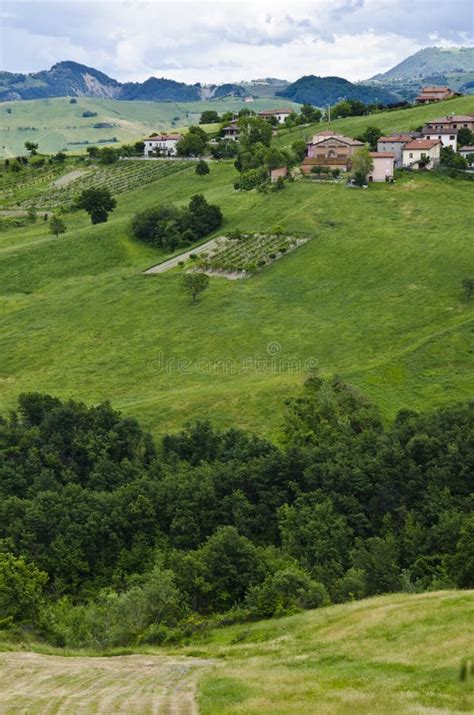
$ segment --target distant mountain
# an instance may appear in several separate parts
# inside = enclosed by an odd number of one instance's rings
[[[201,98],[200,89],[200,85],[188,85],[184,83],[180,83],[169,79],[151,77],[142,83],[125,83],[121,88],[119,99],[124,100],[161,101],[199,101]]]
[[[340,77],[321,77],[309,75],[300,78],[281,91],[276,92],[277,96],[284,97],[299,103],[308,103],[318,106],[323,106],[327,104],[333,104],[344,99],[357,99],[367,103],[374,103],[389,104],[399,102],[399,97],[381,87],[377,87],[360,84],[354,84]]]
[[[64,61],[53,65],[50,70],[46,70],[31,74],[16,74],[5,72],[0,73],[0,100],[31,99],[66,96],[81,96],[105,98],[118,98],[121,91],[121,84],[98,70],[70,61]]]
[[[427,78],[433,75],[439,78],[447,73],[474,72],[474,47],[445,48],[431,47],[422,49],[404,60],[393,68],[382,74],[375,75],[372,79],[380,81],[393,80],[409,80],[419,78]]]

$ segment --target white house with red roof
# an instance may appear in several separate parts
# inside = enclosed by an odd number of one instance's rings
[[[163,156],[172,156],[176,155],[176,144],[182,139],[182,135],[178,133],[173,133],[169,134],[164,134],[154,135],[144,140],[144,156],[147,158],[151,156],[156,156],[157,152]]]
[[[294,110],[287,108],[280,109],[273,109],[261,111],[257,115],[262,118],[267,120],[272,119],[274,116],[279,124],[284,124],[286,118],[293,114]]]
[[[440,160],[440,152],[442,145],[441,140],[421,139],[414,139],[403,146],[403,165],[405,168],[418,169],[422,168],[427,169],[431,169],[437,166]]]

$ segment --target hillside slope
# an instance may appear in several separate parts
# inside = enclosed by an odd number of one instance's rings
[[[398,97],[381,87],[376,88],[368,85],[354,84],[340,77],[320,77],[309,75],[300,78],[283,90],[278,91],[276,95],[301,103],[309,103],[315,106],[323,107],[329,104],[333,104],[345,99],[357,99],[366,103],[381,103],[387,105],[399,101]]]
[[[372,398],[389,418],[402,407],[423,408],[470,395],[472,306],[462,301],[462,284],[471,254],[472,184],[427,175],[409,176],[393,185],[375,185],[362,193],[339,186],[295,182],[277,193],[234,192],[232,185],[237,173],[231,164],[212,164],[209,176],[200,177],[189,170],[119,195],[117,208],[106,225],[91,226],[84,212],[65,215],[68,232],[56,240],[43,222],[0,233],[2,338],[1,409],[12,407],[21,391],[37,390],[91,402],[107,399],[154,430],[175,429],[191,418],[210,418],[218,425],[247,427],[272,435],[281,423],[284,401],[304,380],[308,364],[317,365],[325,374],[338,373]],[[184,203],[198,191],[221,207],[226,219],[223,231],[238,227],[251,231],[264,230],[278,222],[287,231],[309,232],[314,238],[249,280],[236,281],[214,278],[198,306],[190,306],[178,272],[144,277],[142,271],[160,260],[163,255],[130,239],[129,222],[134,212],[167,201]]]
[[[435,74],[439,75],[461,71],[474,72],[474,47],[453,47],[449,48],[437,47],[429,47],[422,49],[405,59],[394,67],[383,73],[375,75],[372,79],[377,80],[390,80],[423,78]]]
[[[231,627],[214,633],[210,641],[197,648],[188,649],[189,654],[223,658],[225,663],[202,677],[199,701],[202,715],[258,715],[268,713],[275,715],[395,715],[429,713],[433,715],[474,711],[474,686],[459,681],[459,672],[462,659],[474,655],[474,592],[451,592],[391,595],[313,611],[283,619]]]

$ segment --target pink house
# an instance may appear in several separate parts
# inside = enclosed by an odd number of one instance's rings
[[[394,152],[369,152],[373,162],[373,168],[368,177],[368,182],[383,182],[388,181],[393,178],[396,155]]]

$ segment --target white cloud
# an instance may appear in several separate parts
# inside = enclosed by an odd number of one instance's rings
[[[261,0],[253,3],[185,1],[172,3],[127,1],[75,2],[37,2],[5,2],[2,26],[3,66],[12,71],[28,71],[42,69],[61,59],[70,59],[94,66],[122,81],[144,79],[151,75],[165,76],[187,82],[219,82],[253,78],[257,76],[275,76],[295,79],[304,74],[337,75],[352,79],[363,79],[389,68],[426,44],[472,44],[471,0],[316,0],[291,5],[277,0]]]

